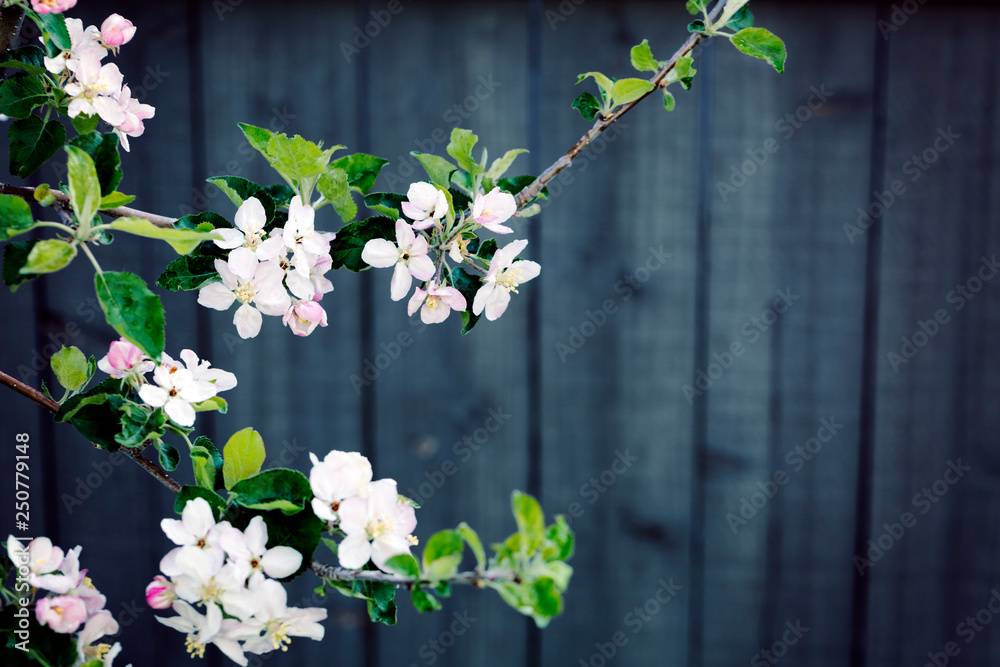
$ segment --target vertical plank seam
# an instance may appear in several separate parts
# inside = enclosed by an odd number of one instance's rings
[[[863,321],[863,342],[859,422],[859,443],[855,514],[854,554],[862,554],[871,529],[872,495],[873,488],[877,377],[878,317],[879,313],[881,254],[883,222],[873,226],[868,233],[865,263],[865,295]],[[876,20],[872,23],[875,42],[872,102],[872,123],[869,192],[881,192],[885,179],[888,89],[888,67],[889,45],[878,30],[878,23],[889,18],[889,6],[880,3],[876,9]],[[851,667],[865,667],[867,662],[870,580],[855,571],[852,588],[852,613],[850,659]]]
[[[761,646],[769,646],[778,629],[776,625],[778,608],[777,595],[781,582],[782,546],[782,525],[784,517],[783,495],[779,495],[770,500],[767,518],[765,544],[765,576],[763,586],[758,636]],[[771,348],[768,429],[770,442],[768,476],[781,469],[783,402],[782,382],[783,370],[783,342],[784,336],[783,321],[780,317],[772,327]]]

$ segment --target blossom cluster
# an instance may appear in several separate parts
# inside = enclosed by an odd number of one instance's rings
[[[282,546],[267,548],[268,532],[262,517],[256,515],[242,531],[224,520],[217,523],[207,500],[196,498],[186,502],[181,519],[163,519],[161,529],[176,546],[160,562],[161,573],[146,588],[146,602],[154,609],[172,609],[178,616],[156,618],[160,623],[186,634],[186,648],[192,656],[203,657],[207,644],[214,644],[233,661],[244,666],[249,663],[244,653],[263,654],[277,649],[286,650],[293,636],[322,640],[325,630],[319,622],[328,616],[324,608],[295,608],[287,606],[287,593],[278,579],[293,575],[301,567],[302,555],[293,548]]]
[[[231,389],[238,384],[234,373],[211,367],[210,362],[200,359],[196,353],[189,349],[181,350],[179,362],[163,352],[158,363],[150,359],[136,346],[123,338],[111,343],[108,354],[97,362],[98,368],[114,378],[124,380],[137,390],[139,398],[148,406],[162,409],[167,416],[180,426],[189,427],[194,424],[197,409],[200,404],[213,398],[220,392]],[[153,370],[153,383],[149,382],[144,376]]]
[[[18,571],[18,577],[39,592],[46,591],[48,595],[36,599],[34,603],[35,617],[38,623],[60,634],[78,633],[76,640],[77,657],[74,667],[96,659],[105,667],[109,667],[122,648],[120,644],[94,643],[108,635],[118,634],[119,626],[109,611],[105,609],[106,599],[93,585],[85,569],[81,570],[79,557],[83,547],[78,546],[66,553],[45,537],[35,538],[25,547],[11,535],[6,545],[8,555]]]
[[[71,48],[60,52],[53,57],[44,57],[44,64],[49,73],[58,76],[58,83],[69,98],[68,115],[73,118],[83,115],[96,115],[113,127],[124,149],[129,150],[129,137],[140,137],[144,131],[144,120],[154,117],[155,108],[132,98],[129,86],[125,84],[119,68],[113,63],[101,63],[110,51],[116,53],[119,47],[131,40],[137,28],[121,15],[112,14],[98,27],[92,25],[85,28],[80,19],[66,18],[65,25],[70,38]],[[76,3],[56,0],[32,0],[33,9],[39,13],[58,13],[71,7]]]
[[[470,268],[480,276],[482,283],[473,300],[472,310],[475,315],[485,314],[490,321],[499,318],[509,305],[511,291],[516,294],[518,285],[534,278],[540,273],[540,265],[530,260],[514,260],[527,244],[526,240],[515,241],[500,249],[488,260],[468,252],[469,235],[481,227],[498,234],[512,233],[513,229],[503,224],[517,212],[514,196],[497,188],[486,194],[477,194],[470,213],[453,225],[448,222],[449,205],[444,190],[424,181],[409,185],[406,200],[401,203],[402,213],[412,222],[399,218],[395,227],[396,242],[375,238],[366,242],[361,258],[372,267],[394,269],[390,285],[391,299],[398,301],[408,296],[414,278],[423,282],[415,290],[408,303],[408,315],[420,311],[422,321],[427,324],[443,322],[453,310],[464,312],[468,306],[465,296],[454,286],[455,280],[444,281],[444,272],[452,273],[446,259]],[[439,254],[436,263],[428,254],[434,249]]]
[[[357,452],[329,451],[322,461],[311,452],[310,457],[313,464],[309,477],[310,485],[313,493],[312,508],[317,517],[326,521],[330,528],[339,531],[345,536],[338,546],[337,553],[340,566],[351,569],[360,569],[370,561],[381,570],[391,573],[386,561],[397,555],[408,554],[418,540],[412,535],[417,523],[413,505],[398,494],[396,481],[389,478],[372,481],[373,471],[367,458]]]
[[[215,267],[222,281],[208,284],[200,289],[198,301],[201,305],[221,311],[228,310],[237,300],[241,304],[234,314],[234,323],[240,336],[245,339],[257,336],[262,324],[262,315],[281,316],[284,324],[299,336],[308,336],[318,326],[327,326],[327,315],[320,303],[323,295],[333,290],[333,284],[323,276],[331,269],[330,243],[337,235],[316,230],[314,224],[315,209],[296,196],[290,202],[287,222],[284,227],[265,232],[267,217],[263,206],[257,198],[249,197],[240,206],[235,217],[235,228],[215,230],[223,238],[215,241],[216,245],[229,251],[227,260],[216,259]]]

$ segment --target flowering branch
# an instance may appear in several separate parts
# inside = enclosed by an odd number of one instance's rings
[[[102,213],[115,218],[127,217],[140,218],[148,221],[160,228],[172,228],[176,219],[123,206],[100,211]],[[18,196],[28,201],[35,201],[35,189],[28,187],[16,186],[0,182],[0,193]],[[60,208],[64,210],[71,210],[70,205],[71,201],[68,195],[59,190],[52,189],[47,191],[59,204]]]
[[[646,97],[661,87],[669,72],[673,70],[680,59],[688,55],[707,35],[695,32],[656,73],[650,81],[654,86],[639,98],[618,108],[607,116],[600,115],[590,130],[584,135],[562,156],[517,195],[516,200],[519,209],[535,198],[541,191],[544,186],[563,170],[571,166],[574,158],[581,152],[595,139]],[[726,0],[720,0],[708,17],[714,20],[721,12]]]
[[[326,564],[314,559],[311,565],[312,571],[322,579],[336,581],[370,581],[404,586],[411,588],[416,585],[423,585],[434,586],[443,582],[454,584],[467,584],[480,587],[486,583],[501,582],[517,582],[517,577],[513,571],[505,570],[487,570],[483,572],[473,571],[459,572],[443,580],[419,579],[397,574],[389,574],[376,570],[354,570]]]

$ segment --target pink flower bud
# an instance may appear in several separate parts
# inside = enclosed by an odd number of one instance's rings
[[[136,32],[136,27],[128,20],[118,14],[112,14],[101,24],[101,35],[104,42],[108,47],[116,48],[130,41]]]
[[[283,323],[290,328],[296,336],[308,336],[318,326],[327,326],[327,313],[317,301],[304,301],[291,306],[283,317]]]
[[[145,374],[155,366],[151,361],[143,361],[144,353],[137,346],[122,338],[111,343],[108,354],[97,362],[99,369],[117,379],[121,379],[134,371]]]
[[[75,6],[77,0],[31,0],[32,8],[38,14],[61,13]]]
[[[54,631],[60,633],[74,633],[87,618],[87,609],[83,600],[77,596],[65,595],[45,598],[38,601],[36,607],[36,617],[41,625],[47,625]]]
[[[146,588],[146,600],[148,605],[154,609],[168,609],[177,598],[174,592],[173,584],[161,575],[156,575],[154,579]]]

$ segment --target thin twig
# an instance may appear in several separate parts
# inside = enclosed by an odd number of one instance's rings
[[[434,586],[442,581],[451,584],[467,584],[479,587],[491,582],[512,582],[516,581],[516,575],[511,571],[506,570],[498,571],[488,570],[484,572],[469,571],[457,573],[443,580],[415,579],[401,575],[394,575],[374,570],[352,570],[325,564],[314,559],[311,570],[323,579],[341,581],[372,581],[405,586],[409,587],[417,584]]]
[[[100,211],[111,217],[135,217],[147,220],[160,228],[172,228],[176,219],[123,206]],[[0,183],[0,193],[18,196],[30,202],[35,201],[33,188]],[[52,189],[51,193],[64,207],[68,207],[69,201],[69,196],[59,190]]]
[[[707,37],[701,34],[692,34],[688,39],[650,81],[653,85],[652,89],[641,97],[619,108],[606,117],[599,117],[590,130],[584,135],[562,156],[517,195],[516,200],[518,209],[534,199],[545,185],[563,170],[571,166],[574,158],[595,139],[646,97],[659,89],[666,76],[676,65],[679,60],[684,57],[699,43]],[[708,17],[713,21],[721,12],[726,0],[720,0]]]

